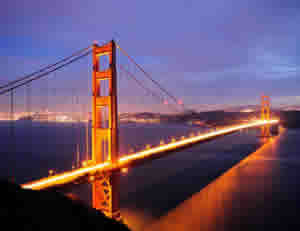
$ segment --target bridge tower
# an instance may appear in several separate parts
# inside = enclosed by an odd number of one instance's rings
[[[92,85],[92,160],[94,164],[98,164],[104,161],[109,161],[113,164],[118,161],[118,122],[117,99],[117,83],[116,60],[116,45],[113,40],[105,45],[99,46],[96,44],[93,45],[93,62]],[[120,220],[119,197],[119,186],[120,172],[110,172],[112,173],[96,175],[92,185],[92,191],[93,207],[103,212],[107,216],[117,220]]]
[[[261,120],[270,120],[270,97],[268,96],[262,95],[261,98]],[[267,124],[261,127],[261,136],[264,137],[270,137],[270,126],[271,125]]]

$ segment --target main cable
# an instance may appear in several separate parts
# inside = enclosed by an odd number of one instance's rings
[[[135,82],[147,92],[153,96],[153,97],[158,99],[158,100],[163,102],[163,98],[155,93],[151,90],[145,86],[144,86],[142,82],[137,79],[133,74],[123,67],[123,65],[119,64],[120,69],[122,70],[129,76],[133,79],[134,79]]]
[[[63,64],[51,70],[41,74],[26,81],[10,88],[0,91],[0,95],[2,95],[15,89],[25,85],[35,80],[37,80],[48,75],[53,72],[62,68],[84,57],[92,53],[92,51],[89,51],[85,53]]]
[[[157,94],[147,87],[140,81],[129,71],[125,68],[124,69],[123,65],[119,64],[120,69],[125,72],[126,76],[125,74],[126,77],[130,77],[142,88],[154,98],[158,99],[158,101],[164,103],[164,101],[163,96],[161,96]],[[167,104],[171,109],[177,112],[179,111],[174,107],[171,106],[173,105]]]
[[[24,81],[34,76],[35,75],[43,72],[46,71],[46,70],[54,67],[61,63],[65,62],[70,59],[74,57],[79,55],[85,51],[86,51],[92,47],[90,46],[87,47],[82,49],[65,58],[64,58],[53,64],[51,64],[45,67],[41,68],[41,69],[18,79],[5,84],[2,86],[0,86],[0,90],[6,88],[10,86],[18,83],[22,81]]]
[[[160,83],[159,83],[151,77],[151,75],[143,69],[140,65],[136,63],[134,59],[122,48],[120,46],[117,42],[116,44],[117,46],[120,50],[139,70],[143,72],[145,76],[157,86],[162,91],[169,97],[177,104],[180,102],[175,96],[170,93],[163,87],[162,87]],[[185,105],[181,104],[183,108],[185,107],[183,106]]]

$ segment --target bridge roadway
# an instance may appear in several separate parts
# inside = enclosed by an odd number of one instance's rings
[[[76,182],[87,182],[91,177],[94,178],[98,175],[102,173],[114,171],[131,166],[132,165],[138,164],[146,160],[157,158],[170,152],[189,147],[194,144],[214,139],[221,136],[226,135],[233,133],[242,129],[250,128],[262,126],[269,124],[271,125],[280,122],[277,120],[258,120],[251,122],[247,123],[224,128],[218,130],[200,134],[195,136],[183,139],[141,151],[126,156],[120,157],[117,163],[112,163],[108,161],[98,164],[91,166],[84,167],[52,176],[46,177],[42,179],[20,185],[25,189],[40,190],[55,187],[62,187],[71,183]]]

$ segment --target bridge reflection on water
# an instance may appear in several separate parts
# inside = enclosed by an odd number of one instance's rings
[[[290,135],[291,132],[286,130],[278,137],[272,138],[256,151],[248,156],[198,192],[189,197],[175,208],[169,211],[164,215],[154,221],[149,222],[145,230],[255,230],[268,230],[278,228],[288,228],[285,226],[299,223],[299,214],[297,217],[297,210],[300,204],[298,197],[300,188],[297,184],[297,168],[300,159],[293,155],[297,152],[295,148],[298,141]],[[290,147],[289,152],[287,147]]]
[[[253,213],[260,206],[262,206],[267,195],[271,190],[273,179],[272,172],[276,170],[276,162],[272,161],[264,161],[265,155],[269,156],[274,154],[272,150],[276,144],[276,138],[266,144],[219,177],[198,193],[195,194],[190,198],[182,203],[175,209],[171,211],[158,222],[150,230],[190,230],[197,227],[197,230],[231,230],[237,225],[243,225],[244,218],[249,219],[249,215],[254,222],[262,222],[257,219],[264,219],[264,217],[256,213],[250,215],[249,213]],[[229,229],[230,225],[234,225]]]

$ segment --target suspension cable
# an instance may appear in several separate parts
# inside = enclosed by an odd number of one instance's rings
[[[133,79],[134,79],[135,82],[147,92],[153,96],[153,97],[158,99],[158,100],[163,102],[163,98],[155,93],[150,89],[143,85],[143,83],[136,78],[133,74],[126,69],[125,69],[123,65],[119,64],[120,69],[124,71],[127,75]]]
[[[7,83],[1,86],[0,85],[0,90],[8,87],[15,84],[26,80],[35,75],[43,72],[47,70],[48,69],[52,68],[61,63],[65,62],[70,59],[76,56],[77,56],[91,48],[91,46],[87,47],[78,51],[67,57],[62,59],[55,63],[42,68],[41,69],[18,79]]]
[[[51,73],[64,67],[92,53],[92,51],[89,51],[85,53],[57,67],[53,69],[41,74],[26,81],[14,86],[4,90],[0,91],[0,95],[2,95],[8,92],[25,85],[35,80],[37,80],[50,74]]]
[[[160,83],[159,83],[151,77],[151,75],[143,69],[140,65],[136,63],[132,57],[122,48],[121,49],[120,45],[117,43],[116,42],[117,48],[119,48],[122,53],[135,65],[139,70],[143,72],[146,77],[151,81],[162,91],[177,104],[180,102],[175,96],[170,93],[163,87],[162,87]],[[182,103],[182,107],[184,108],[184,106]]]
[[[163,103],[164,101],[163,96],[161,96],[157,94],[150,89],[148,88],[140,81],[129,71],[125,68],[124,69],[123,65],[119,64],[120,69],[125,72],[126,76],[125,74],[126,77],[130,77],[142,88],[154,98],[156,98],[158,101]],[[169,107],[173,110],[177,112],[179,111],[174,107],[172,105],[168,104]]]

